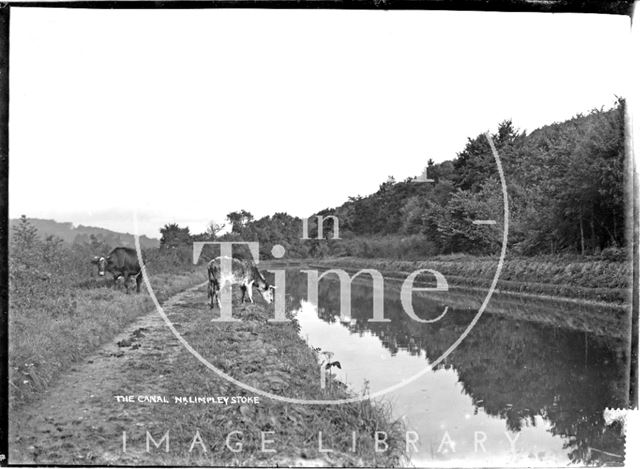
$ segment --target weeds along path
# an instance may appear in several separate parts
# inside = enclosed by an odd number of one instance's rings
[[[110,342],[132,322],[155,310],[152,300],[146,292],[139,294],[126,294],[119,288],[107,288],[106,284],[112,285],[110,279],[94,280],[83,286],[64,283],[48,290],[48,285],[39,281],[31,284],[23,281],[13,285],[10,294],[9,323],[10,409],[14,410],[35,401],[69,369]],[[161,272],[152,274],[151,281],[157,297],[161,302],[192,286],[205,281],[206,277],[201,270],[190,268],[180,272]]]
[[[259,397],[258,403],[241,401],[255,396],[213,374],[180,345],[157,313],[153,312],[134,322],[112,342],[73,368],[37,401],[13,413],[10,419],[10,463],[109,465],[236,465],[310,464],[335,465],[397,465],[403,456],[405,443],[401,425],[390,421],[388,408],[367,401],[343,406],[320,406],[292,405]],[[266,391],[303,399],[324,399],[346,397],[347,392],[338,382],[324,390],[320,388],[320,374],[315,354],[298,335],[295,321],[284,324],[268,324],[269,309],[263,305],[242,305],[234,298],[234,315],[243,321],[231,323],[211,323],[213,313],[206,304],[206,287],[202,284],[174,296],[164,303],[164,310],[176,328],[191,345],[216,366],[240,380]],[[376,453],[373,448],[375,431],[384,431],[389,450]],[[139,396],[159,396],[162,402],[139,402]],[[322,432],[322,447],[334,449],[329,453],[319,452],[319,432]],[[115,396],[133,396],[133,402],[119,402]],[[218,401],[198,402],[198,397],[222,398]],[[122,442],[126,431],[126,447]]]
[[[115,395],[157,393],[163,390],[164,380],[162,375],[148,376],[142,364],[161,355],[170,360],[176,353],[179,344],[175,341],[159,315],[154,311],[132,323],[111,342],[101,348],[98,352],[72,367],[68,373],[57,380],[57,384],[45,392],[41,400],[17,411],[10,416],[10,438],[11,444],[10,463],[39,463],[44,464],[89,462],[101,455],[106,463],[113,457],[109,450],[109,441],[118,436],[119,427],[142,417],[147,409],[140,407],[128,409],[116,404]],[[173,304],[190,293],[191,289],[173,297],[165,302],[166,311],[170,311]],[[140,378],[131,380],[132,369],[138,369]]]

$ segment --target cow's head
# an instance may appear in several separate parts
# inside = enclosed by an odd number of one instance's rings
[[[94,256],[91,262],[96,265],[97,265],[98,269],[98,273],[100,276],[104,276],[106,267],[107,265],[107,259],[103,256]]]
[[[263,285],[258,288],[263,298],[266,302],[267,304],[271,304],[274,300],[274,292],[276,287],[265,282]]]

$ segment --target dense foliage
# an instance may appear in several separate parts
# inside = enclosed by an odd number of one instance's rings
[[[269,258],[271,248],[276,242],[285,246],[288,257],[322,257],[326,255],[412,259],[431,255],[457,253],[495,254],[501,246],[503,227],[503,194],[496,163],[486,136],[482,134],[470,139],[455,159],[436,164],[429,160],[427,174],[434,182],[417,182],[411,179],[396,183],[391,176],[373,195],[352,197],[338,208],[320,210],[316,215],[335,216],[339,219],[340,240],[332,240],[333,220],[328,218],[323,226],[323,242],[314,239],[302,241],[302,220],[282,212],[255,220],[246,210],[229,213],[228,218],[232,231],[219,239],[257,240],[261,242],[261,258]],[[528,135],[515,129],[511,121],[502,122],[492,137],[500,157],[509,196],[509,251],[521,255],[533,255],[567,253],[584,255],[595,254],[619,258],[626,243],[624,226],[625,212],[624,194],[625,154],[624,122],[625,104],[621,99],[611,110],[598,110],[538,129]],[[317,231],[314,217],[309,220],[309,236],[314,238]],[[496,220],[496,225],[476,225],[473,220]],[[216,239],[216,233],[198,235],[198,239]]]
[[[106,255],[113,246],[107,245],[102,237],[92,234],[87,242],[76,239],[73,245],[53,235],[43,236],[24,215],[12,228],[9,247],[9,304],[10,308],[9,333],[10,401],[12,406],[26,401],[44,389],[66,366],[90,352],[122,330],[123,326],[153,308],[149,295],[125,294],[121,284],[114,288],[112,275],[97,277],[97,267],[90,262],[94,255]],[[190,256],[185,256],[181,250],[164,250],[154,248],[143,251],[149,276],[157,297],[161,301],[181,290],[205,280],[203,272],[192,265]]]
[[[599,252],[608,247],[621,247],[624,243],[624,104],[622,100],[615,108],[607,111],[595,110],[585,117],[580,115],[568,121],[544,127],[528,135],[515,129],[510,121],[502,122],[493,137],[504,170],[510,205],[510,248],[521,254],[572,252],[587,254]],[[342,233],[352,232],[355,236],[406,235],[420,234],[431,242],[436,253],[465,252],[486,254],[495,252],[501,244],[503,213],[502,191],[496,164],[486,136],[481,134],[470,140],[455,160],[431,166],[428,173],[435,183],[417,183],[410,181],[381,185],[379,191],[367,197],[354,198],[333,211],[340,218]],[[492,219],[498,222],[495,226],[479,226],[471,223],[478,219]]]

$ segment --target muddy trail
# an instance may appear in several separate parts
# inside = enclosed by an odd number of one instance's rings
[[[127,408],[117,405],[115,397],[125,392],[142,395],[162,392],[165,384],[162,375],[153,374],[141,364],[149,360],[163,359],[170,363],[179,352],[180,346],[155,310],[131,324],[120,334],[96,353],[76,365],[51,388],[47,391],[39,402],[26,406],[10,417],[10,463],[71,463],[96,461],[125,463],[126,459],[119,458],[115,436],[144,420],[150,409],[143,406],[134,406]],[[188,299],[194,293],[192,289],[176,295],[164,304],[165,311],[172,312],[172,306]],[[129,376],[132,366],[138,369],[139,379],[132,381]]]
[[[293,405],[255,395],[217,376],[198,361],[179,343],[157,312],[153,311],[131,324],[110,343],[74,366],[37,400],[12,412],[9,418],[10,464],[155,465],[396,465],[401,461],[404,444],[400,424],[389,420],[389,410],[366,401],[340,406]],[[206,287],[202,284],[175,295],[164,303],[163,309],[180,334],[213,365],[245,383],[269,392],[301,399],[333,399],[347,396],[347,391],[338,384],[328,389],[320,389],[317,356],[298,335],[296,322],[281,324],[268,323],[269,309],[263,304],[240,304],[234,296],[234,316],[242,321],[228,323],[212,322],[213,313],[206,305]],[[373,450],[375,431],[383,431],[389,449],[381,453]],[[333,452],[319,452],[319,437],[324,448],[331,447]]]

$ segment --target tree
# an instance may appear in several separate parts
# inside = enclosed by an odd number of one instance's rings
[[[211,239],[216,239],[219,233],[224,229],[226,225],[225,224],[215,223],[214,221],[210,221],[205,232]]]
[[[232,227],[232,232],[240,234],[245,227],[251,222],[252,222],[254,218],[252,214],[243,209],[239,211],[231,212],[227,214],[227,218]]]
[[[408,199],[401,209],[402,219],[403,217],[402,232],[406,234],[415,234],[421,232],[423,218],[427,207],[426,202],[420,196],[415,196]]]
[[[434,162],[433,159],[429,158],[427,164],[427,174],[426,172],[427,177],[437,183],[439,179],[439,175]]]
[[[395,176],[389,175],[386,181],[379,186],[379,191],[382,192],[388,189],[393,186],[396,182],[396,181],[394,177]]]
[[[181,228],[177,223],[171,223],[166,225],[160,230],[161,236],[160,245],[161,249],[174,248],[185,246],[189,246],[191,243],[191,236],[188,227]]]
[[[463,151],[459,153],[454,163],[455,174],[454,183],[457,188],[465,190],[478,191],[482,183],[489,177],[497,173],[495,161],[486,135],[483,133],[468,141]],[[492,138],[504,166],[507,159],[505,154],[510,153],[511,147],[519,142],[524,135],[517,132],[514,128],[510,120],[506,120],[499,124],[498,131]]]
[[[13,235],[12,239],[14,248],[21,251],[33,248],[38,243],[38,231],[36,227],[31,224],[25,215],[22,215],[17,225],[13,226]]]

